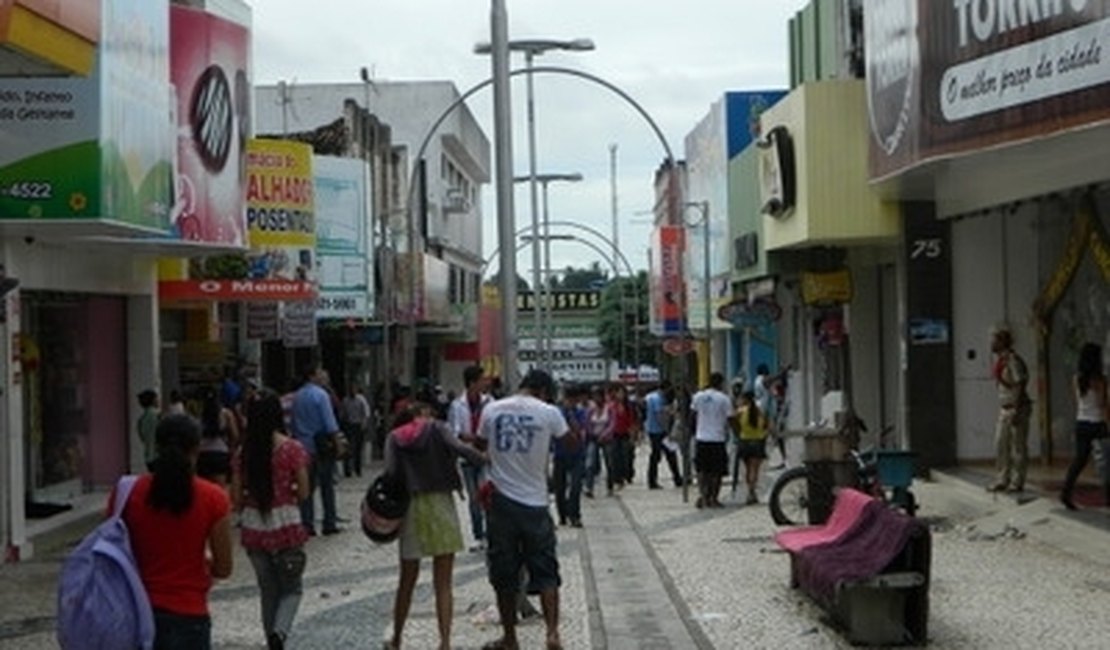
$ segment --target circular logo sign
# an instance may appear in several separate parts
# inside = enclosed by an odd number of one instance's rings
[[[870,123],[874,138],[881,149],[889,155],[897,151],[906,137],[917,98],[920,58],[918,31],[918,0],[870,0],[864,13],[866,44],[867,86]]]
[[[694,343],[692,340],[683,338],[666,338],[662,345],[663,351],[667,354],[673,356],[681,356],[694,350]]]
[[[206,168],[214,174],[222,171],[227,162],[231,148],[234,111],[232,93],[227,76],[219,66],[211,65],[202,74],[195,88],[190,111],[190,121],[198,155]]]

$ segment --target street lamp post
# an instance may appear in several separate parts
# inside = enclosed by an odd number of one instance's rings
[[[542,315],[540,299],[541,295],[541,257],[539,241],[539,215],[537,177],[537,157],[533,74],[531,73],[535,56],[551,50],[578,51],[586,51],[593,50],[595,46],[590,39],[580,38],[571,40],[537,39],[524,39],[507,41],[508,51],[524,51],[527,74],[526,87],[526,115],[528,134],[531,219],[534,237],[532,247],[533,269],[533,297],[535,305],[533,317],[537,358],[541,357],[541,345]],[[488,54],[494,52],[491,43],[480,43],[473,48],[476,54]]]
[[[551,353],[550,348],[552,341],[550,306],[551,295],[550,278],[551,269],[550,248],[550,226],[548,192],[548,185],[552,182],[579,182],[584,179],[581,173],[546,173],[514,178],[516,182],[527,181],[534,184],[538,183],[542,189],[542,237],[532,237],[533,252],[537,251],[536,240],[542,238],[544,242],[542,260],[542,301],[539,284],[536,293],[537,299],[535,313],[541,316],[536,320],[537,326],[535,335],[537,359],[545,370],[551,371]]]

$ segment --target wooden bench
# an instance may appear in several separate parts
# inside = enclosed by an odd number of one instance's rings
[[[931,537],[927,526],[922,522],[890,508],[884,502],[848,488],[839,489],[832,513],[827,524],[783,531],[776,535],[776,542],[789,553],[791,562],[791,586],[802,590],[831,615],[851,642],[873,645],[922,644],[927,640],[928,599],[931,559]]]

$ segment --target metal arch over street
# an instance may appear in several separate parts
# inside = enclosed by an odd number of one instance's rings
[[[617,255],[617,259],[622,263],[630,278],[636,277],[636,273],[623,253],[617,248],[613,246],[612,240],[599,231],[583,224],[562,220],[548,222],[548,226],[575,228],[586,232],[600,239],[603,243],[608,244]],[[614,258],[609,253],[603,253],[603,257],[612,267],[618,278],[621,274]],[[500,248],[495,248],[488,258],[483,261],[483,277],[484,272],[492,261],[500,252]],[[518,229],[514,234],[514,239],[525,234],[532,229],[531,225]],[[589,245],[589,241],[581,238],[575,239]]]

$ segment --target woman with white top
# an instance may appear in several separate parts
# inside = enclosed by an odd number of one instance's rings
[[[1107,381],[1103,368],[1101,345],[1086,342],[1081,349],[1078,364],[1078,371],[1074,379],[1074,386],[1077,403],[1077,413],[1075,429],[1075,456],[1068,469],[1060,498],[1062,503],[1070,510],[1077,509],[1071,498],[1077,478],[1088,462],[1094,443],[1107,437],[1107,420],[1108,412]],[[1110,505],[1110,483],[1105,483],[1104,488],[1107,504]]]

